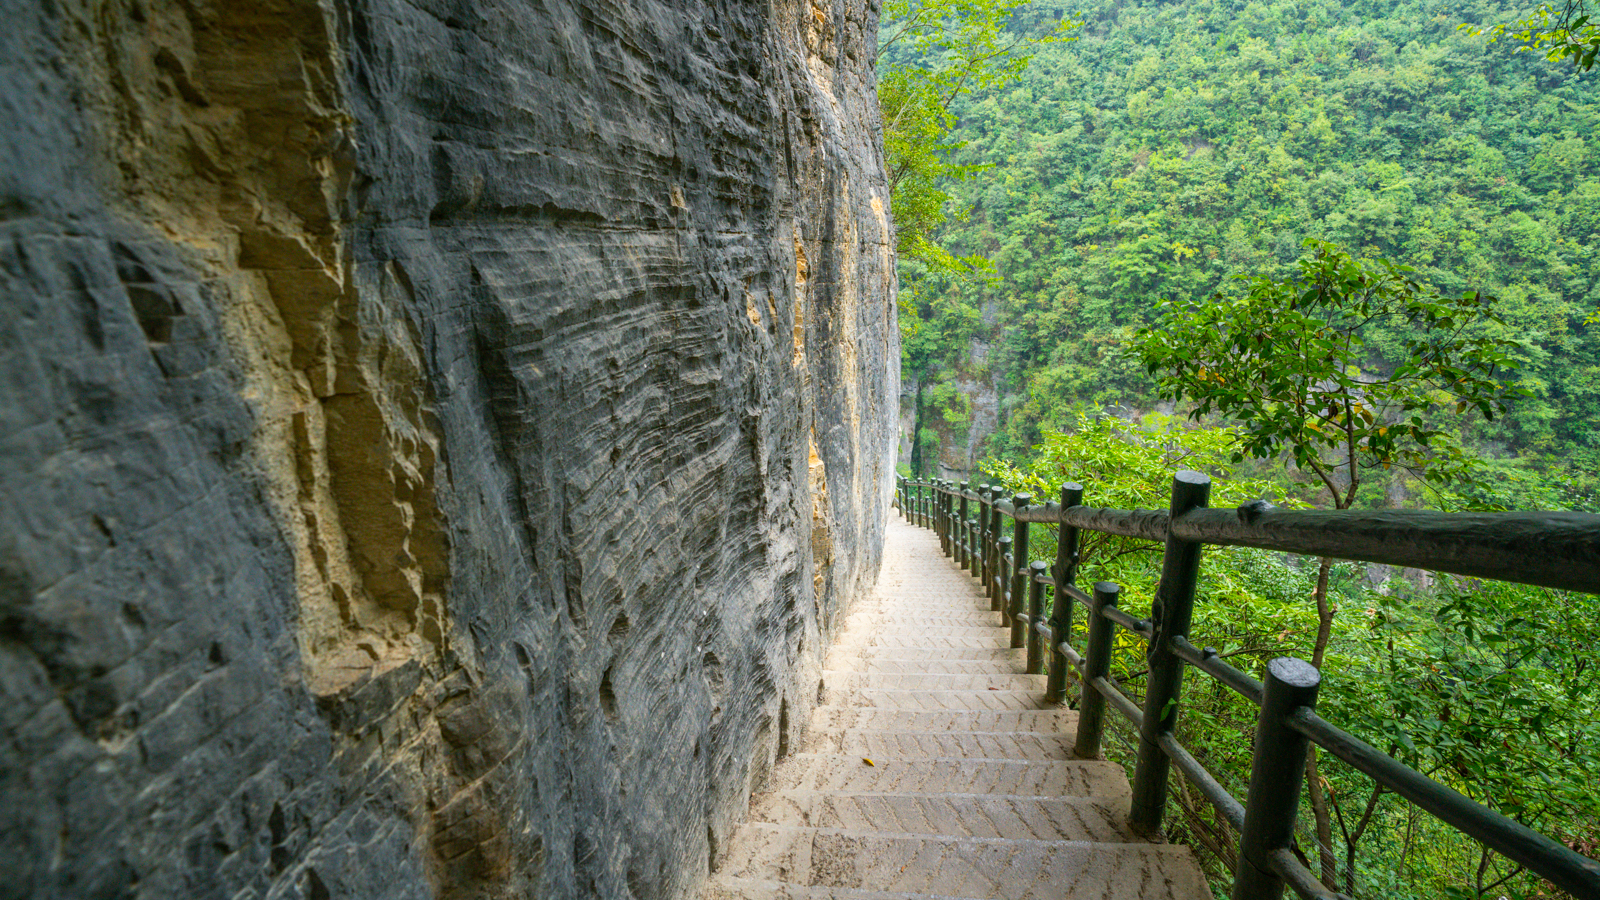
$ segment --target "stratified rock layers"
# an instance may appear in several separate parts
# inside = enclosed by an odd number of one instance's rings
[[[891,473],[896,358],[892,265],[871,71],[876,15],[865,0],[772,3],[222,0],[63,0],[11,10],[0,44],[0,476],[0,897],[678,897],[714,864],[734,820],[816,702],[823,637],[875,574]]]

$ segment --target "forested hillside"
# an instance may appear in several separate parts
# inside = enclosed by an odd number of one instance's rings
[[[1508,20],[1517,10],[1425,0],[1342,4],[1328,0],[1098,0],[1082,7],[1042,0],[1015,27],[1043,31],[1069,12],[1085,19],[1076,42],[1042,46],[1021,79],[1005,90],[974,95],[958,105],[960,161],[991,166],[955,188],[958,214],[937,236],[953,253],[985,255],[996,267],[987,282],[904,266],[906,425],[917,419],[922,473],[965,472],[986,456],[1020,458],[1039,442],[1043,429],[1068,427],[1074,405],[1096,403],[1140,411],[1154,407],[1154,384],[1123,351],[1129,329],[1148,322],[1159,298],[1201,300],[1241,275],[1286,276],[1312,237],[1406,264],[1447,294],[1476,289],[1496,295],[1506,335],[1526,342],[1517,379],[1527,392],[1505,416],[1472,425],[1467,445],[1486,457],[1521,457],[1565,504],[1587,505],[1600,458],[1600,324],[1586,322],[1600,307],[1600,76],[1460,32],[1459,23]]]
[[[901,254],[905,467],[919,476],[971,478],[1052,497],[1067,479],[1084,482],[1091,505],[1161,508],[1173,469],[1196,468],[1218,477],[1218,506],[1263,497],[1292,505],[1596,508],[1600,428],[1600,74],[1470,35],[1457,26],[1513,21],[1525,10],[1424,1],[1335,3],[1330,0],[1095,0],[1084,7],[1040,0],[1012,22],[1013,37],[1047,34],[1066,15],[1082,17],[1075,42],[1032,45],[1033,61],[1010,85],[958,99],[952,171],[988,166],[952,188],[951,219],[930,236],[949,256]],[[1213,547],[1193,634],[1253,673],[1273,656],[1296,655],[1325,669],[1321,708],[1401,761],[1590,856],[1600,846],[1599,757],[1594,752],[1600,692],[1593,670],[1593,596]],[[1310,767],[1300,841],[1325,884],[1361,898],[1547,898],[1565,896],[1325,757]],[[1180,736],[1227,786],[1242,795],[1256,710],[1222,690],[1186,697]],[[1116,581],[1141,609],[1161,576],[1159,547],[1099,538],[1084,543],[1082,579]],[[1224,896],[1238,836],[1182,783],[1169,836],[1200,849]],[[1139,695],[1147,667],[1142,645],[1128,641],[1111,667],[1116,682]],[[948,262],[963,256],[993,263],[962,274]],[[1404,432],[1412,465],[1394,454]]]

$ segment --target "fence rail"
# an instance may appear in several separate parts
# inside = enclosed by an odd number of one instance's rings
[[[1232,545],[1425,569],[1600,594],[1600,516],[1574,513],[1442,513],[1423,511],[1288,511],[1259,502],[1229,510],[1208,508],[1210,480],[1199,472],[1177,472],[1168,511],[1122,510],[1083,507],[1083,486],[1068,483],[1055,501],[1037,504],[1025,493],[1006,498],[1001,487],[897,479],[896,505],[910,522],[935,530],[945,553],[980,579],[993,608],[1011,625],[1011,646],[1027,649],[1027,673],[1048,671],[1047,698],[1056,703],[1066,698],[1068,669],[1077,672],[1080,690],[1075,754],[1085,758],[1099,755],[1107,705],[1131,722],[1140,734],[1128,824],[1147,835],[1161,830],[1170,768],[1175,765],[1241,835],[1232,900],[1277,900],[1286,888],[1315,900],[1350,900],[1323,887],[1291,849],[1308,748],[1317,745],[1430,814],[1581,900],[1600,900],[1600,864],[1420,774],[1315,714],[1321,672],[1304,661],[1282,656],[1269,662],[1264,683],[1222,661],[1214,650],[1188,641],[1195,589],[1204,545]],[[1175,738],[1185,668],[1196,668],[1259,706],[1248,795],[1241,805]],[[1161,578],[1148,620],[1119,608],[1120,587],[1100,581],[1087,593],[1077,585],[1080,535],[1084,530],[1145,539],[1165,544]],[[1108,672],[1115,628],[1147,640],[1149,664],[1143,708],[1120,691]],[[1054,563],[1029,559],[1033,524],[1059,524]],[[1072,646],[1073,605],[1088,610],[1083,654]],[[1044,614],[1046,587],[1053,591],[1049,617]]]

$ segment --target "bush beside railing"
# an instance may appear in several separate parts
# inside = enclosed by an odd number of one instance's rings
[[[1207,509],[1211,480],[1196,472],[1178,472],[1167,512],[1085,508],[1081,485],[1064,484],[1059,501],[1036,505],[1026,493],[1005,500],[999,487],[897,479],[896,504],[908,521],[936,531],[944,554],[979,578],[992,605],[1011,627],[1011,645],[1027,651],[1026,672],[1042,673],[1049,653],[1047,696],[1053,703],[1066,699],[1068,668],[1081,676],[1075,754],[1088,759],[1099,755],[1107,702],[1136,727],[1139,737],[1128,824],[1143,834],[1159,833],[1164,816],[1170,767],[1174,764],[1240,834],[1232,900],[1276,900],[1287,886],[1305,899],[1349,900],[1320,884],[1291,849],[1308,748],[1314,743],[1464,835],[1469,836],[1581,900],[1600,900],[1600,864],[1438,783],[1317,716],[1315,707],[1321,674],[1308,663],[1285,656],[1269,661],[1264,683],[1222,661],[1211,648],[1196,648],[1188,638],[1203,545],[1247,546],[1283,552],[1388,564],[1600,594],[1600,516],[1576,513],[1443,513],[1427,511],[1287,511],[1259,502],[1231,510]],[[1175,735],[1185,666],[1196,667],[1259,706],[1247,801],[1241,805],[1177,740]],[[1162,572],[1149,619],[1139,619],[1119,608],[1119,586],[1101,581],[1088,594],[1076,585],[1080,534],[1084,530],[1165,542]],[[1113,636],[1118,626],[1147,640],[1149,665],[1143,708],[1122,693],[1109,675]],[[1029,560],[1030,524],[1059,524],[1054,564]],[[1089,613],[1085,650],[1081,656],[1071,642],[1073,603],[1083,603]],[[1048,620],[1044,614],[1046,587],[1054,593]]]

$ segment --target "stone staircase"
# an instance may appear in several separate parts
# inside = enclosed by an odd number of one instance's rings
[[[1070,710],[1044,702],[1044,677],[1023,675],[1024,659],[973,580],[942,555],[934,534],[896,519],[889,526],[879,587],[851,613],[827,659],[822,704],[814,712],[804,749],[778,764],[764,793],[753,797],[748,821],[738,829],[703,894],[704,900],[964,898],[1138,900],[1210,900],[1211,893],[1187,847],[1143,841],[1126,830],[1129,786],[1120,765],[1071,757],[1075,716]]]

